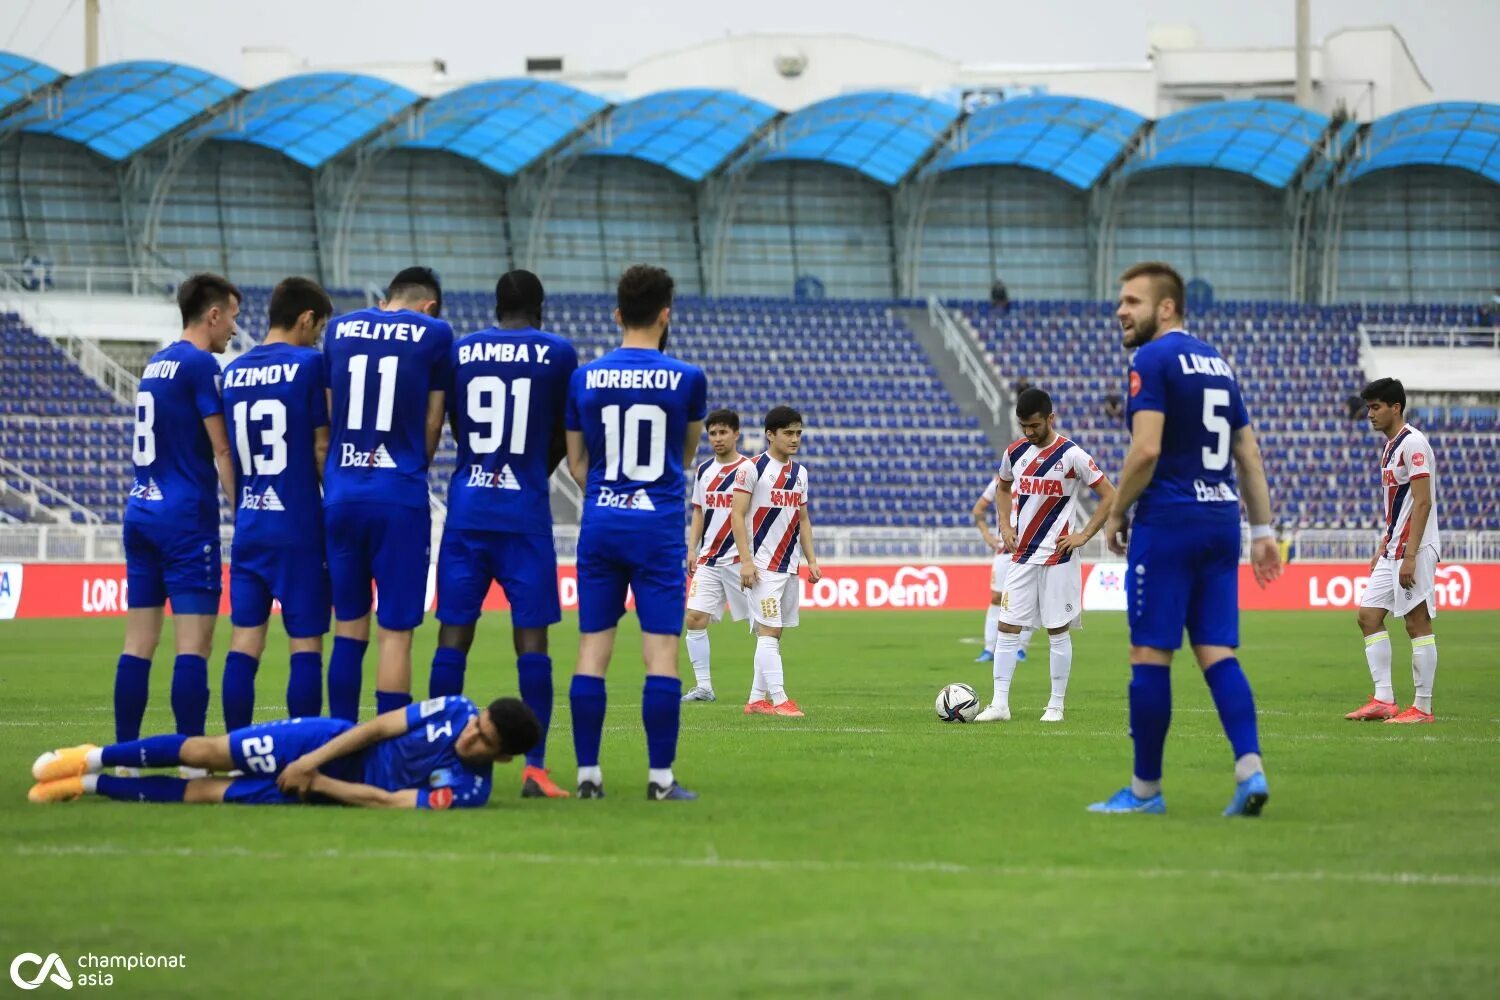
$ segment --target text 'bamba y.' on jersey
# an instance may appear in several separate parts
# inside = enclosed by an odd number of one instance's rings
[[[1057,542],[1068,535],[1077,509],[1077,499],[1082,488],[1095,486],[1104,476],[1091,457],[1072,441],[1059,435],[1048,446],[1040,448],[1023,439],[1010,445],[1003,456],[997,479],[1011,484],[1017,540],[1014,562],[1053,565],[1069,561],[1073,553],[1062,554],[1057,551]]]
[[[758,569],[779,573],[796,573],[800,564],[800,514],[808,499],[808,474],[806,466],[795,461],[779,462],[766,453],[753,460],[752,467],[755,480],[752,494],[750,531],[755,564]]]
[[[739,564],[739,554],[733,538],[732,515],[733,500],[736,494],[753,494],[756,480],[754,463],[748,457],[736,454],[731,462],[721,463],[715,459],[709,459],[698,466],[692,501],[693,505],[703,511],[703,530],[698,565],[707,566]]]

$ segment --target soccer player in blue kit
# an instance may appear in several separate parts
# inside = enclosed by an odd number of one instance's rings
[[[1124,271],[1117,315],[1131,357],[1127,410],[1132,440],[1105,533],[1112,551],[1127,556],[1128,617],[1133,678],[1129,686],[1129,721],[1135,752],[1132,782],[1107,800],[1087,807],[1099,813],[1165,813],[1161,784],[1163,750],[1171,716],[1170,663],[1186,631],[1234,754],[1235,789],[1224,816],[1258,816],[1270,795],[1262,766],[1253,693],[1235,655],[1239,642],[1238,589],[1241,491],[1251,526],[1253,572],[1261,587],[1280,576],[1280,556],[1270,524],[1270,498],[1259,447],[1234,373],[1214,348],[1183,330],[1184,283],[1179,273],[1164,263],[1145,262]],[[1134,524],[1127,524],[1126,512],[1135,503]]]
[[[701,369],[665,355],[674,288],[672,277],[660,267],[637,265],[626,270],[619,281],[615,319],[623,330],[621,347],[578,369],[572,377],[566,416],[568,462],[571,474],[584,490],[582,522],[577,546],[580,646],[570,697],[580,799],[604,797],[599,751],[606,709],[605,679],[628,589],[634,593],[646,671],[641,711],[647,740],[649,767],[648,800],[691,800],[697,795],[677,785],[672,769],[679,734],[681,689],[677,661],[686,603],[686,469],[692,465],[706,412],[707,381]]]
[[[460,696],[434,699],[396,709],[361,724],[329,718],[294,718],[261,723],[215,737],[153,736],[103,747],[86,744],[45,753],[33,763],[29,801],[54,804],[94,794],[122,801],[166,803],[276,805],[306,801],[372,807],[441,809],[482,807],[489,799],[493,763],[503,763],[526,751],[539,737],[539,725],[530,710],[516,698],[500,698],[481,711],[471,700]],[[102,773],[106,768],[127,765],[133,768],[182,766],[219,772],[242,771],[244,776],[184,779],[165,776],[123,777]]]
[[[124,515],[123,535],[129,607],[123,653],[118,659],[114,689],[115,731],[118,742],[137,738],[148,700],[150,663],[160,638],[167,599],[171,600],[176,651],[170,700],[178,733],[201,736],[205,729],[209,697],[207,670],[222,588],[218,485],[228,497],[234,496],[234,473],[222,407],[220,369],[214,355],[223,353],[232,337],[242,297],[238,289],[222,276],[204,273],[189,277],[177,290],[183,325],[182,338],[152,355],[137,389],[132,451],[135,472]]]
[[[548,628],[561,620],[549,490],[550,475],[565,455],[564,415],[570,379],[577,367],[577,353],[565,338],[541,330],[545,294],[541,281],[530,271],[516,270],[504,274],[496,284],[496,326],[466,335],[453,345],[450,419],[457,448],[457,462],[448,493],[448,511],[438,557],[437,616],[441,626],[430,677],[429,698],[462,693],[467,656],[490,583],[498,579],[510,604],[521,697],[540,720],[542,737],[529,752],[522,776],[522,797],[568,797],[545,770],[545,740],[553,705],[552,662],[548,654]]]
[[[315,346],[333,311],[331,299],[320,285],[308,278],[289,277],[275,287],[269,303],[269,331],[264,342],[229,364],[224,371],[224,407],[229,423],[238,478],[236,514],[229,583],[233,635],[224,666],[222,698],[226,731],[233,731],[251,724],[255,700],[255,677],[265,646],[273,598],[279,601],[292,655],[286,696],[288,716],[319,716],[322,711],[322,638],[330,626],[330,596],[324,544],[321,480],[329,439],[324,357]]]
[[[411,639],[424,614],[432,529],[426,473],[441,437],[453,339],[451,327],[441,319],[441,284],[431,269],[412,266],[395,275],[381,304],[334,318],[325,336],[331,437],[324,475],[325,532],[335,620],[335,640],[328,668],[329,715],[351,721],[358,717],[363,657],[369,641],[372,580],[378,591],[379,660],[375,706],[379,715],[410,703]]]

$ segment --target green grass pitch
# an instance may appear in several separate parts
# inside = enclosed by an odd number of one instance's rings
[[[801,720],[742,716],[753,643],[739,627],[713,628],[718,704],[685,706],[678,776],[703,797],[695,804],[647,804],[638,647],[632,625],[621,631],[603,756],[607,801],[520,801],[515,770],[499,770],[491,807],[469,814],[393,813],[322,808],[166,807],[92,801],[42,808],[25,802],[30,761],[45,748],[111,737],[110,684],[123,623],[117,620],[14,622],[0,626],[0,962],[20,952],[185,954],[186,970],[116,972],[113,996],[737,996],[1010,994],[1076,996],[1492,996],[1500,976],[1500,751],[1499,614],[1459,613],[1439,618],[1438,726],[1397,728],[1341,720],[1370,690],[1352,614],[1246,614],[1242,658],[1256,690],[1272,799],[1260,820],[1221,819],[1231,789],[1230,754],[1196,668],[1179,664],[1166,765],[1167,817],[1091,817],[1083,806],[1114,791],[1129,774],[1123,615],[1091,614],[1079,635],[1066,723],[1039,725],[1048,684],[1044,641],[1018,672],[1010,725],[941,725],[931,705],[942,684],[963,679],[988,696],[989,667],[972,663],[979,613],[815,613],[784,640],[789,689],[809,715]],[[516,688],[506,618],[484,620],[467,687],[479,699]],[[573,779],[566,690],[577,641],[573,617],[553,633],[558,697],[550,760],[566,786]],[[285,642],[274,638],[259,677],[259,717],[278,717],[285,677]],[[158,654],[146,730],[169,730],[169,654]],[[1405,637],[1396,637],[1398,697],[1411,697]],[[420,691],[436,630],[429,622],[416,643]]]

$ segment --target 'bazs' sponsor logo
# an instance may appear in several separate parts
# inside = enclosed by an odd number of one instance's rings
[[[1326,579],[1314,574],[1308,581],[1308,602],[1310,607],[1319,608],[1329,607],[1344,608],[1358,606],[1369,584],[1369,576],[1333,576]],[[1458,609],[1467,606],[1472,588],[1471,575],[1466,567],[1459,563],[1437,568],[1435,575],[1434,593],[1439,608]]]
[[[520,491],[522,487],[508,462],[495,472],[486,471],[483,466],[478,464],[471,465],[466,485],[471,488],[499,489],[514,491]]]
[[[361,451],[351,443],[344,443],[341,448],[340,467],[345,468],[396,468],[396,464],[383,443],[371,451]]]
[[[656,508],[644,488],[640,488],[630,493],[619,493],[606,486],[601,486],[595,502],[596,507],[602,507],[648,511],[655,511]]]

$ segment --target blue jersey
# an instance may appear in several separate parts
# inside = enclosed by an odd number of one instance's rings
[[[1153,477],[1138,501],[1135,518],[1141,522],[1162,522],[1201,515],[1238,522],[1239,500],[1232,458],[1232,433],[1250,422],[1234,373],[1213,347],[1179,329],[1161,335],[1137,349],[1131,359],[1127,419],[1132,422],[1135,413],[1144,410],[1163,412],[1164,423],[1160,457]]]
[[[220,368],[213,355],[182,339],[151,356],[138,386],[132,454],[136,474],[125,509],[125,521],[218,533],[217,471],[204,419],[222,413]]]
[[[256,346],[224,369],[224,404],[238,474],[235,543],[272,547],[311,546],[321,550],[323,533],[322,499],[315,447],[315,429],[328,426],[323,354],[315,348],[278,343]]]
[[[687,505],[683,456],[688,425],[705,417],[707,381],[701,369],[651,349],[620,348],[577,370],[571,380],[566,421],[568,431],[581,431],[590,457],[584,500],[584,525],[613,526],[626,533],[646,526],[647,522],[671,523],[680,535]]]
[[[448,404],[457,445],[457,464],[449,489],[447,524],[453,528],[550,535],[552,528],[549,492],[553,441],[561,435],[570,378],[577,367],[577,355],[571,344],[562,337],[533,329],[507,330],[490,328],[468,335],[455,343],[452,354],[453,388]]]
[[[371,501],[425,510],[428,506],[426,428],[429,393],[449,390],[452,329],[446,321],[408,310],[385,311],[372,307],[338,317],[329,324],[325,340],[328,384],[332,391],[330,415],[331,439],[324,480],[325,502]]]
[[[480,768],[464,762],[457,753],[456,742],[466,726],[480,711],[472,701],[462,695],[430,699],[405,708],[408,730],[405,734],[382,741],[369,749],[364,758],[364,783],[390,791],[418,789],[418,808],[479,807],[488,801],[492,780],[492,767],[488,762]]]

